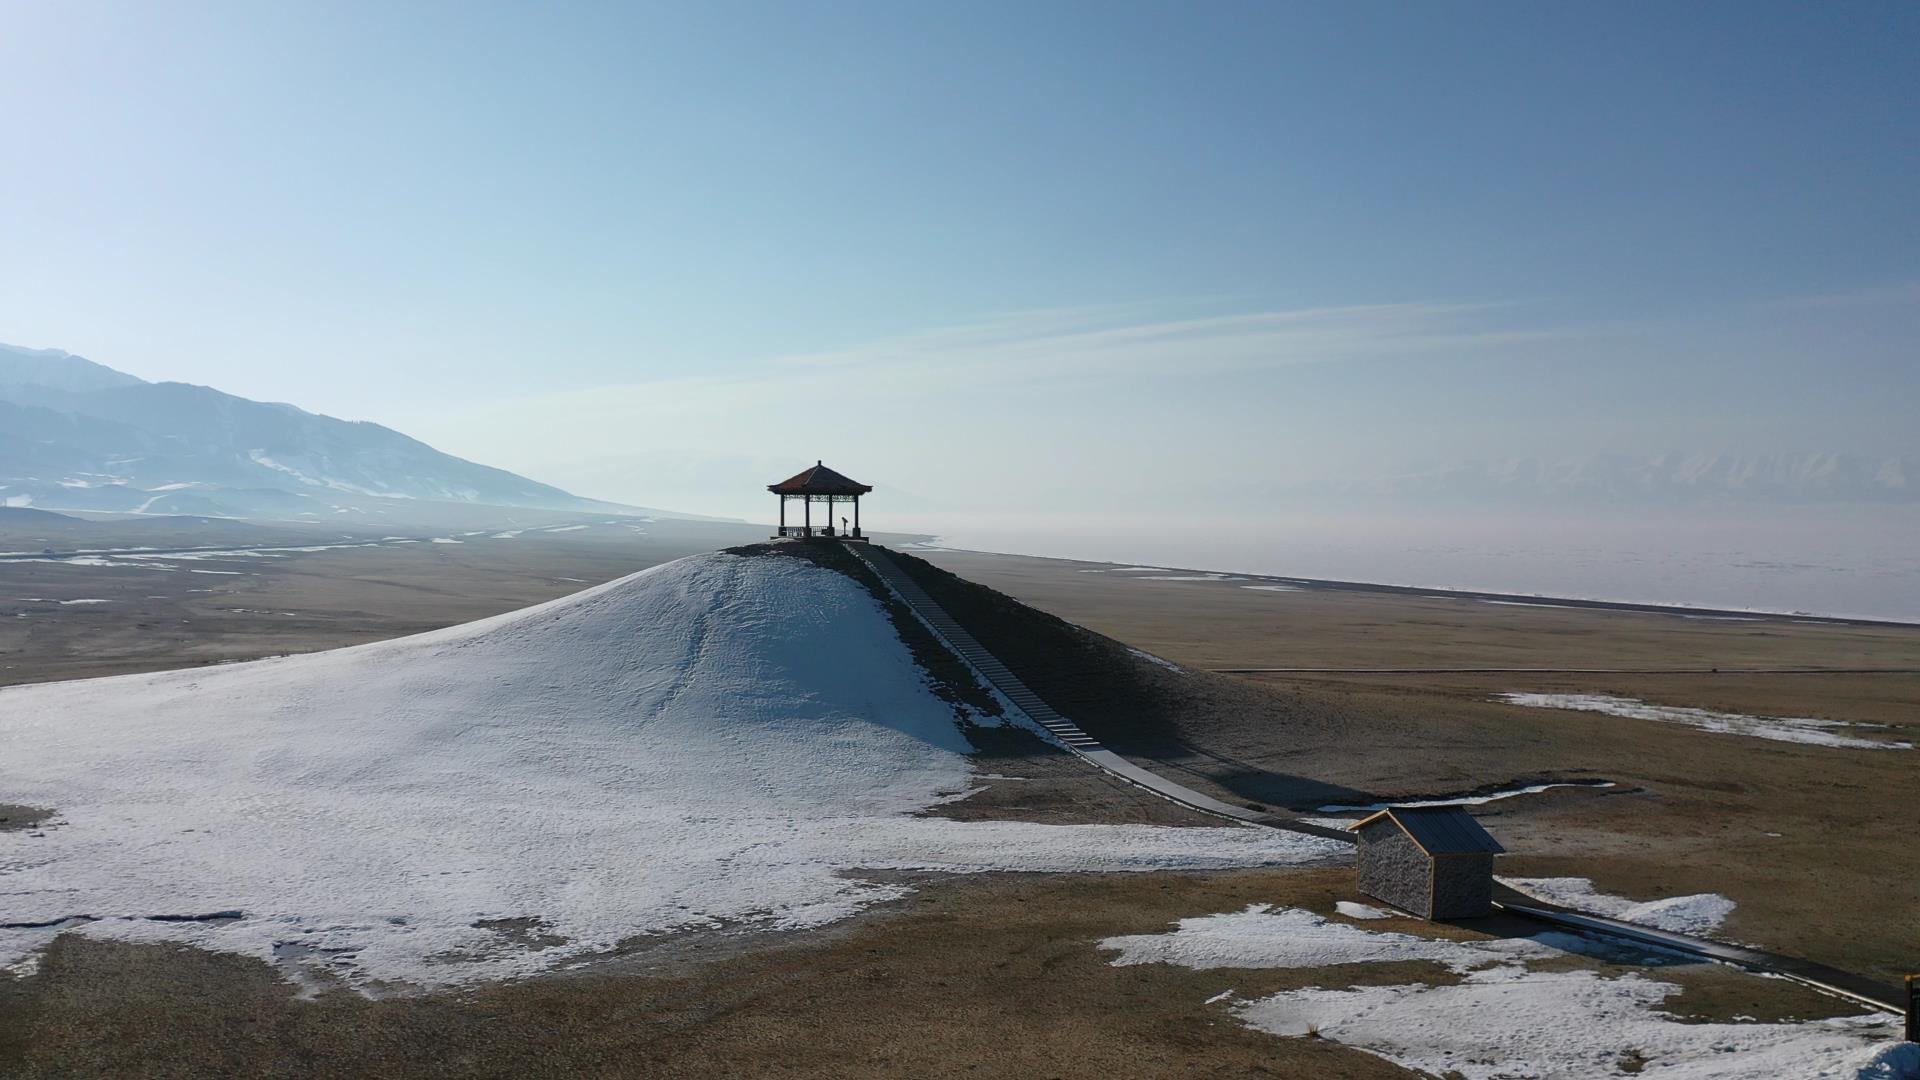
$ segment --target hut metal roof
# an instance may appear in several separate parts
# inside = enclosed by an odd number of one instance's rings
[[[848,496],[866,494],[873,490],[871,485],[862,484],[843,475],[817,461],[816,466],[807,469],[786,480],[768,487],[769,492],[788,495],[831,495]]]
[[[1500,854],[1505,850],[1478,822],[1470,813],[1458,806],[1429,806],[1425,807],[1388,807],[1350,826],[1351,830],[1358,830],[1382,818],[1386,818],[1401,829],[1429,855],[1487,853]]]

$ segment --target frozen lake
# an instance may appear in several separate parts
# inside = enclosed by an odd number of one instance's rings
[[[1366,512],[1206,518],[1150,515],[920,515],[887,525],[935,533],[947,547],[1170,567],[1644,603],[1920,621],[1920,506],[1785,505],[1781,506],[1619,508],[1602,511]]]

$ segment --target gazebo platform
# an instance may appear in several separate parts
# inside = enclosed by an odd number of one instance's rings
[[[867,541],[860,527],[859,496],[872,492],[872,486],[859,483],[817,462],[815,466],[767,488],[780,497],[780,521],[775,539],[827,539]],[[798,497],[803,503],[803,524],[791,525],[787,524],[787,501]],[[847,527],[845,518],[840,519],[843,527],[836,529],[834,523],[834,506],[836,502],[852,504],[851,526]],[[826,504],[826,522],[820,526],[812,523],[812,509],[815,503]]]

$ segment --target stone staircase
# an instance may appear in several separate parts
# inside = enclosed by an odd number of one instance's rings
[[[1140,767],[1109,749],[1052,708],[925,592],[882,548],[863,543],[848,543],[845,547],[857,556],[958,656],[968,663],[990,686],[1065,745],[1068,750],[1111,775],[1180,804],[1216,816],[1352,842],[1352,837],[1345,832],[1223,802]]]
[[[848,548],[882,579],[896,595],[927,623],[952,651],[968,663],[998,691],[1024,713],[1071,749],[1082,753],[1104,749],[1102,745],[1048,705],[1009,669],[988,651],[888,556],[885,550],[865,544],[847,544]]]

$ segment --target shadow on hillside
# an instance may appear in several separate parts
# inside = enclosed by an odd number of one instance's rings
[[[1318,742],[1337,736],[1338,718],[1310,713],[1282,694],[1205,672],[1172,670],[1139,658],[1123,644],[1067,622],[901,552],[892,551],[893,559],[959,622],[1049,704],[1111,750],[1147,763],[1176,779],[1203,780],[1243,801],[1306,811],[1328,803],[1371,800],[1367,793],[1270,768],[1266,762],[1306,740]]]
[[[1353,805],[1374,801],[1372,795],[1344,786],[1297,775],[1272,771],[1219,754],[1183,744],[1176,753],[1150,755],[1157,764],[1157,770],[1175,779],[1196,778],[1207,780],[1231,792],[1242,801],[1282,807],[1297,811],[1312,811],[1323,805]]]

